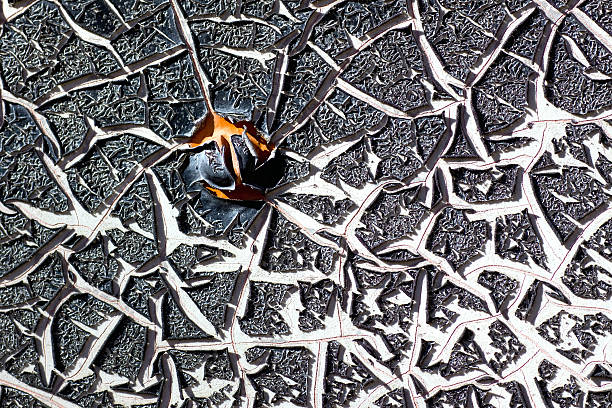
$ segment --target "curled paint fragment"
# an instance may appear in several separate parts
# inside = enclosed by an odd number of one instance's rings
[[[219,198],[233,200],[261,201],[265,199],[264,188],[267,180],[257,180],[257,173],[268,161],[272,155],[274,146],[263,138],[250,122],[244,121],[232,122],[215,112],[210,112],[203,120],[196,125],[193,135],[188,143],[189,147],[194,151],[184,172],[183,176],[188,188],[195,183],[202,183],[206,189]]]

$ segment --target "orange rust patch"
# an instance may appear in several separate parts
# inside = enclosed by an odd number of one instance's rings
[[[216,196],[220,198],[234,200],[261,200],[265,199],[263,193],[251,187],[244,185],[239,165],[238,157],[231,140],[231,135],[240,135],[244,133],[255,149],[255,153],[258,159],[262,162],[266,161],[270,156],[274,147],[272,143],[268,143],[263,137],[261,137],[252,123],[245,121],[241,121],[233,123],[215,112],[211,112],[197,125],[193,135],[188,143],[191,148],[195,148],[210,141],[214,141],[219,148],[219,152],[225,146],[226,160],[231,163],[231,168],[236,181],[234,190],[221,190],[207,186],[205,187]]]
[[[225,190],[225,191],[217,189],[207,186],[206,189],[219,198],[231,200],[256,201],[261,201],[265,200],[265,195],[261,192],[250,187],[240,183],[239,185],[237,184],[235,190]]]

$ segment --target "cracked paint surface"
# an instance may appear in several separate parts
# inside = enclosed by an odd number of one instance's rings
[[[0,8],[0,406],[61,407],[506,407],[556,408],[612,406],[612,209],[612,3],[606,0],[372,0],[215,0],[2,0]]]

